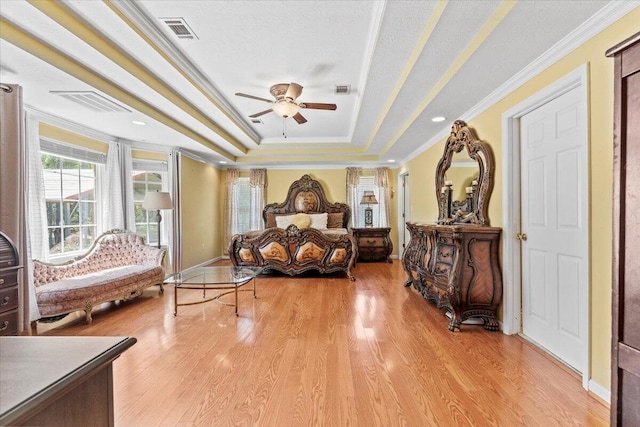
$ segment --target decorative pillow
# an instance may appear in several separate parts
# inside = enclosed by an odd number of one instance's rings
[[[328,216],[327,224],[327,228],[343,228],[343,220],[344,214],[343,212],[339,212],[337,213],[329,213]]]
[[[328,214],[326,213],[322,213],[318,214],[308,214],[311,219],[311,223],[310,227],[312,228],[319,229],[327,229]]]
[[[309,227],[311,224],[311,218],[309,215],[302,213],[297,213],[291,220],[291,224],[296,226],[299,229],[303,229]]]
[[[278,228],[281,228],[286,229],[293,222],[291,222],[295,216],[296,215],[280,215],[275,217],[276,224]]]

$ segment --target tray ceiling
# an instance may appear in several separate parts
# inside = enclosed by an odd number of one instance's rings
[[[501,86],[596,14],[617,7],[605,1],[532,1],[510,2],[484,1],[137,1],[3,2],[1,6],[0,75],[2,82],[22,84],[25,104],[46,119],[53,117],[149,148],[181,148],[213,162],[224,161],[244,167],[263,165],[372,165],[404,162]],[[272,84],[298,82],[304,89],[297,101],[337,104],[336,111],[301,109],[308,122],[301,125],[270,112],[255,123],[248,116],[271,107],[263,101],[234,96],[238,92],[271,99],[269,89]],[[54,92],[93,92],[131,111],[97,112]],[[177,19],[194,38],[179,38],[165,22]],[[336,94],[336,85],[350,85],[350,94]],[[433,123],[433,116],[446,116],[445,122]],[[147,122],[146,127],[132,124],[133,120]]]

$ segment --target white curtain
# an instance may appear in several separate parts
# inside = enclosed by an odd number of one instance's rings
[[[136,232],[135,215],[133,188],[133,165],[131,147],[127,144],[119,144],[120,148],[120,154],[122,161],[122,172],[121,170],[122,183],[124,187],[124,198],[125,202],[124,207],[124,228],[132,232]]]
[[[346,175],[346,201],[350,208],[351,212],[350,227],[357,227],[356,217],[357,219],[358,197],[358,188],[359,180],[360,168],[352,167],[348,167]]]
[[[378,221],[379,227],[384,228],[389,227],[389,217],[390,195],[390,191],[388,173],[388,168],[384,167],[376,168],[375,173],[374,181],[378,188],[379,197],[378,214],[379,216]]]
[[[108,150],[104,178],[102,181],[102,193],[101,201],[102,205],[101,209],[102,219],[101,223],[103,232],[113,229],[125,229],[125,223],[122,180],[120,164],[120,149],[117,143],[111,143]]]
[[[235,215],[237,204],[236,193],[235,188],[238,182],[239,176],[239,170],[235,169],[226,169],[226,189],[225,204],[226,208],[225,212],[224,231],[224,252],[227,252],[232,236],[232,230],[238,229],[236,225],[237,215]]]
[[[167,239],[168,255],[168,272],[175,272],[182,271],[182,235],[179,231],[181,228],[181,193],[180,184],[181,154],[179,151],[173,151],[169,154],[168,173],[168,186],[167,191],[169,191],[173,202],[174,209],[165,211],[163,223],[164,223]]]
[[[27,210],[28,224],[26,228],[27,238],[27,256],[22,259],[27,270],[28,280],[28,311],[29,321],[38,320],[41,316],[37,305],[34,282],[32,260],[37,259],[43,261],[49,261],[49,249],[44,181],[42,165],[42,155],[40,150],[39,121],[29,112],[26,117],[25,140],[27,155]]]
[[[262,219],[262,212],[266,203],[266,194],[267,180],[266,169],[250,169],[250,189],[251,199],[250,204],[251,208],[250,213],[250,230],[260,230],[264,228],[264,225]]]

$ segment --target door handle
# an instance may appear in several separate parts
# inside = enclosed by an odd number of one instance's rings
[[[527,235],[526,233],[517,233],[516,238],[521,241],[527,241],[528,236]]]

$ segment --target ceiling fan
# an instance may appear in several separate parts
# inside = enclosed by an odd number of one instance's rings
[[[249,116],[253,119],[268,113],[273,112],[284,118],[292,117],[299,125],[307,122],[306,118],[300,114],[300,109],[337,110],[336,104],[320,103],[296,102],[296,99],[301,95],[303,87],[293,82],[289,84],[283,83],[272,85],[269,91],[276,100],[272,100],[242,93],[236,93],[235,95],[252,99],[260,100],[272,104],[271,108]]]

